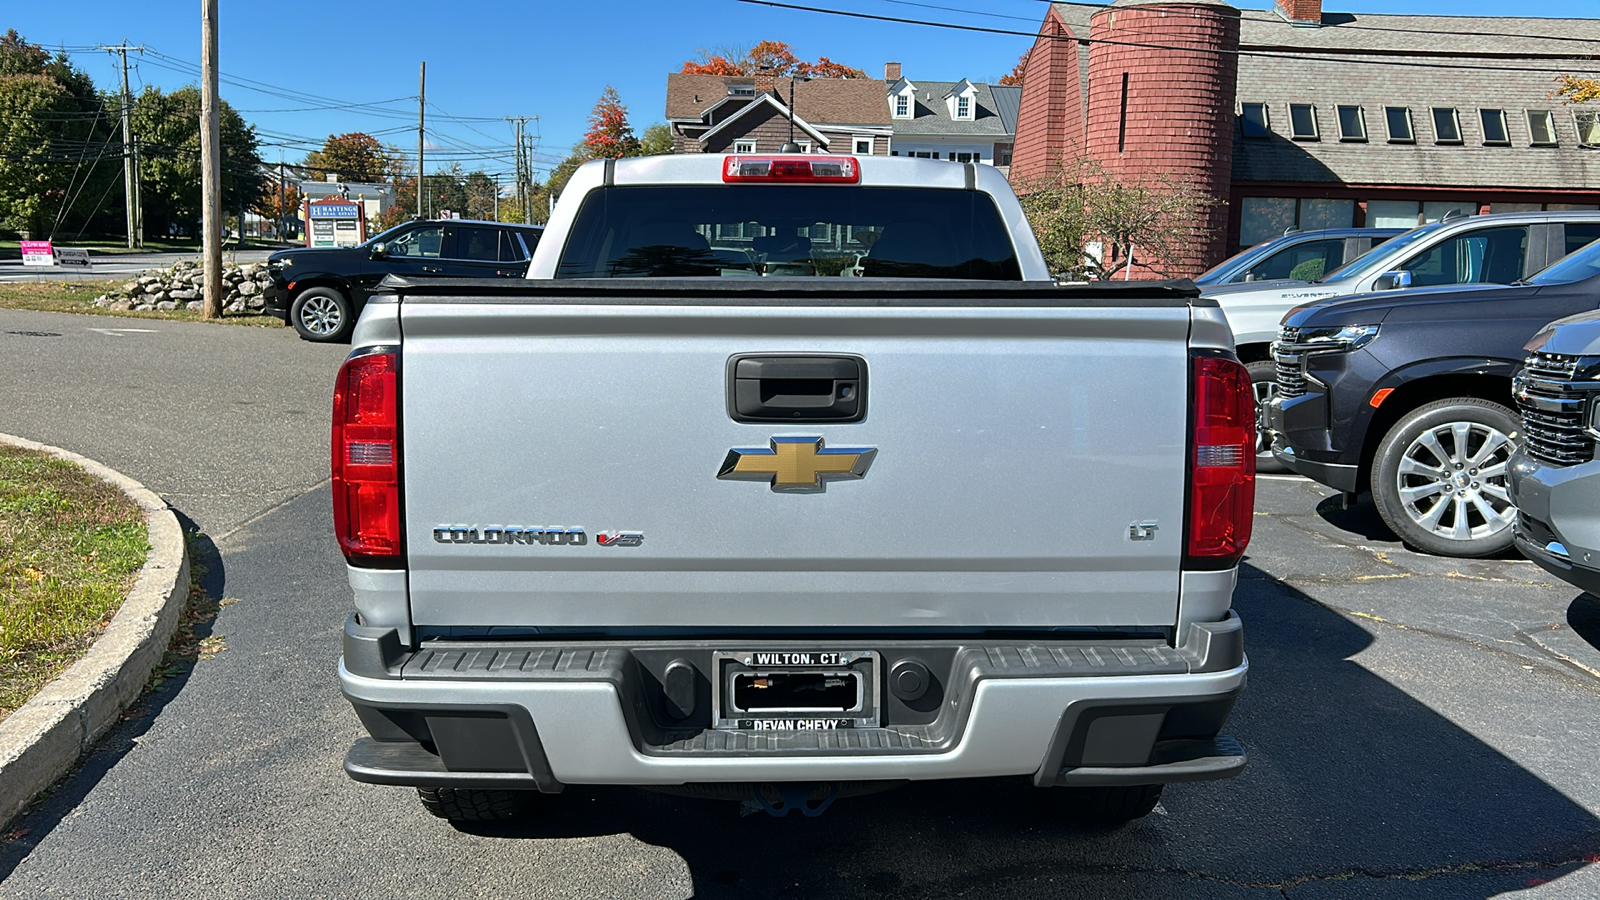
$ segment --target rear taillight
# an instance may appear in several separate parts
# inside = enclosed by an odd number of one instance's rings
[[[727,156],[725,161],[722,179],[725,183],[831,183],[852,184],[859,183],[860,174],[858,162],[854,157],[814,156],[779,157]]]
[[[1187,567],[1216,569],[1233,565],[1244,553],[1251,535],[1254,496],[1256,420],[1251,380],[1244,366],[1234,359],[1211,356],[1193,358],[1193,429],[1189,478],[1188,518],[1186,542]]]
[[[399,476],[400,455],[398,421],[398,358],[395,352],[381,348],[348,358],[339,371],[334,396],[332,434],[332,478],[334,527],[342,552],[354,562],[383,563],[400,559],[403,551],[401,527]]]

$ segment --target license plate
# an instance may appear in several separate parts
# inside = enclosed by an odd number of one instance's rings
[[[713,652],[713,728],[752,731],[826,731],[878,726],[879,715],[880,658],[876,651],[819,648],[786,649]]]

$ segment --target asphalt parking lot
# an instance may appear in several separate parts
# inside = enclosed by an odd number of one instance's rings
[[[1066,825],[1042,791],[1005,779],[915,786],[838,803],[819,819],[744,816],[737,805],[617,788],[570,787],[527,824],[459,831],[426,815],[408,790],[355,784],[338,766],[360,727],[339,693],[333,672],[349,593],[331,531],[327,485],[327,402],[343,348],[304,344],[291,331],[140,320],[150,331],[116,333],[128,320],[0,310],[0,430],[68,448],[125,472],[163,495],[207,537],[198,542],[210,592],[232,601],[208,627],[228,648],[145,699],[81,768],[0,839],[0,897],[227,896],[878,897],[1600,897],[1600,779],[1593,742],[1600,723],[1600,603],[1515,558],[1458,562],[1411,554],[1384,532],[1369,504],[1344,512],[1321,487],[1291,476],[1261,479],[1254,540],[1235,600],[1245,622],[1252,678],[1228,726],[1251,754],[1250,768],[1236,781],[1170,787],[1155,815],[1117,830]]]

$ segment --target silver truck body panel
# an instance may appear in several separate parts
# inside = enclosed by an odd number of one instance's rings
[[[873,308],[509,305],[404,303],[403,458],[411,617],[417,625],[594,628],[1174,626],[1177,619],[1187,431],[1188,308]],[[868,364],[866,420],[855,424],[757,425],[732,422],[726,409],[726,364],[734,353],[855,353]],[[717,480],[718,465],[732,448],[764,447],[778,436],[821,436],[829,447],[871,447],[879,451],[866,477],[810,494],[778,494],[759,482]],[[438,543],[433,530],[439,526],[583,528],[591,538],[581,546]],[[606,529],[644,532],[641,547],[601,547],[591,536]],[[1129,525],[1157,523],[1155,540],[1131,541]],[[1118,385],[1172,384],[1172,391],[1119,390]]]
[[[360,677],[340,666],[340,683],[346,697],[367,704],[423,704],[445,709],[457,705],[518,705],[528,710],[539,730],[539,738],[553,774],[563,784],[671,785],[695,782],[768,782],[897,779],[919,780],[1024,775],[1040,771],[1065,710],[1078,701],[1203,700],[1227,695],[1245,686],[1248,664],[1220,672],[1169,676],[997,679],[978,683],[962,736],[948,752],[934,754],[807,756],[752,754],[744,758],[647,755],[640,752],[628,728],[619,693],[609,682],[538,684],[507,682],[398,681]]]

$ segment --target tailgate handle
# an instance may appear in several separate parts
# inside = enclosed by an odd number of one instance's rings
[[[865,415],[866,363],[860,357],[838,356],[751,356],[734,356],[729,363],[729,414],[737,422],[821,422],[844,423],[858,421]]]

